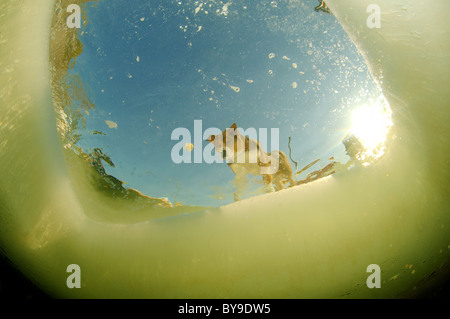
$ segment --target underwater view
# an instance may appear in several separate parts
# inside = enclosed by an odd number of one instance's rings
[[[449,188],[447,166],[449,160],[449,98],[450,26],[443,13],[450,5],[443,0],[430,7],[418,0],[396,5],[386,0],[281,0],[277,1],[159,0],[55,0],[14,2],[9,0],[0,4],[0,76],[0,244],[3,267],[37,289],[26,293],[59,298],[408,298],[436,297],[443,293],[450,277]],[[7,295],[14,283],[0,277],[0,293]]]

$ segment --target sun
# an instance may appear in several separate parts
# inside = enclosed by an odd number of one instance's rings
[[[363,156],[363,159],[369,158],[372,159],[376,159],[384,154],[384,145],[389,131],[393,124],[391,118],[391,111],[387,102],[383,96],[380,96],[377,100],[372,103],[367,104],[354,111],[352,115],[352,127],[350,131],[363,145],[365,149]]]

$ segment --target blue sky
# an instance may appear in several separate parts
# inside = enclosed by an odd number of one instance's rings
[[[341,140],[351,127],[351,112],[370,98],[379,94],[361,57],[333,16],[313,11],[317,1],[300,1],[290,5],[286,2],[234,1],[230,4],[218,1],[162,1],[106,1],[82,6],[90,20],[80,31],[84,49],[71,72],[81,76],[96,107],[86,117],[87,125],[79,145],[85,149],[100,147],[112,158],[116,168],[105,166],[108,173],[126,182],[126,186],[137,189],[148,196],[167,197],[173,202],[197,205],[222,205],[232,201],[232,186],[233,174],[226,164],[174,164],[171,159],[171,149],[178,142],[170,140],[172,131],[179,127],[186,127],[193,133],[194,120],[202,120],[204,129],[211,127],[223,129],[235,122],[242,128],[280,128],[280,149],[288,153],[288,137],[291,136],[292,157],[299,163],[299,169],[317,158],[325,160],[331,156],[346,161]],[[111,121],[117,124],[117,128],[110,128],[104,121]],[[106,136],[88,134],[94,130],[102,131]],[[323,161],[312,169],[325,166],[327,162]]]

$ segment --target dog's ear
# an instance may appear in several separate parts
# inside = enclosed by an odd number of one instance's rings
[[[210,135],[207,140],[207,141],[212,142],[215,140],[215,135]]]
[[[229,127],[235,129],[236,131],[237,127],[236,123],[234,123]]]

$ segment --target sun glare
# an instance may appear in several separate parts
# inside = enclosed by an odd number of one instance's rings
[[[377,101],[371,104],[365,105],[359,109],[355,110],[352,115],[353,124],[350,132],[363,144],[365,151],[362,155],[362,159],[376,159],[384,154],[385,143],[389,130],[392,126],[391,115],[391,111],[387,102],[383,96],[380,96]]]

